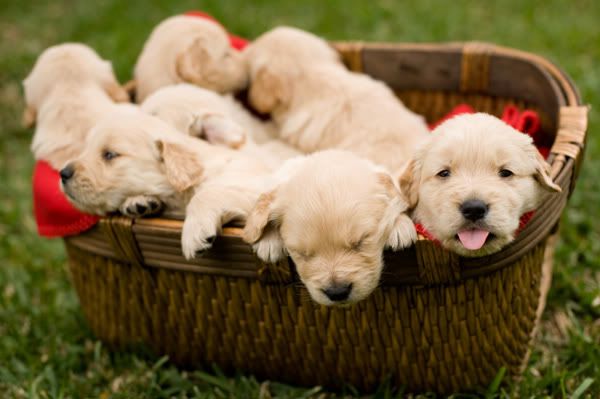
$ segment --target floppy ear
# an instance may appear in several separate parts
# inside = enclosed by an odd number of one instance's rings
[[[206,139],[209,143],[221,145],[231,148],[236,149],[240,148],[246,141],[246,134],[243,128],[231,119],[221,115],[213,114],[200,116],[195,118],[189,129],[190,135]]]
[[[285,83],[283,76],[275,72],[271,66],[262,66],[257,72],[250,82],[249,92],[248,96],[250,104],[254,109],[260,113],[271,113],[280,103],[285,103],[290,89]]]
[[[27,128],[30,128],[34,126],[36,121],[36,117],[37,113],[35,108],[29,105],[27,105],[23,113],[22,118],[22,125]]]
[[[243,240],[250,244],[253,244],[260,240],[263,235],[265,229],[271,220],[274,207],[274,202],[276,194],[275,190],[261,194],[247,218],[243,233]]]
[[[405,213],[408,207],[407,201],[405,197],[395,185],[391,176],[387,173],[380,171],[377,175],[378,182],[383,186],[391,202],[388,208],[389,215],[384,215],[383,222],[387,221],[390,223],[385,227],[388,231],[386,239],[386,248],[397,250],[411,246],[416,240],[417,236],[414,224],[408,215]]]
[[[248,243],[253,244],[253,248],[259,258],[268,263],[274,263],[282,259],[286,254],[285,246],[282,238],[279,232],[279,226],[280,220],[275,208],[275,204],[276,190],[261,194],[253,209],[248,216],[243,232],[243,239]]]
[[[420,163],[414,158],[409,162],[401,173],[399,179],[400,191],[408,201],[408,209],[414,209],[418,202],[418,198],[420,175]]]
[[[111,97],[113,101],[119,103],[130,102],[130,97],[128,91],[116,82],[112,82],[105,86],[106,93]]]
[[[168,182],[174,187],[177,192],[182,192],[200,183],[202,178],[203,170],[202,164],[194,153],[182,145],[177,143],[166,142],[161,140],[157,140],[156,145],[160,155]]]
[[[552,179],[549,174],[550,166],[545,160],[539,152],[540,151],[535,150],[536,164],[536,171],[534,177],[539,184],[545,189],[552,192],[560,192],[562,191],[561,187],[554,183]]]
[[[203,63],[210,57],[205,47],[207,42],[202,38],[197,38],[183,51],[176,57],[176,73],[183,81],[202,86],[203,81],[202,74],[202,69]]]

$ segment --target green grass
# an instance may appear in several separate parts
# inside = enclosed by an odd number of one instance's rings
[[[294,388],[245,376],[228,378],[217,373],[179,372],[165,360],[139,354],[108,352],[87,329],[65,267],[65,254],[61,241],[38,238],[31,210],[30,183],[33,162],[28,150],[31,132],[19,127],[22,103],[20,83],[38,55],[46,46],[65,41],[82,41],[96,48],[104,57],[112,59],[121,81],[129,79],[134,61],[150,28],[166,16],[198,7],[213,14],[234,32],[252,38],[275,24],[292,24],[332,39],[350,39],[400,41],[436,41],[483,40],[532,51],[556,61],[574,78],[586,102],[600,106],[600,2],[579,0],[468,2],[464,1],[442,2],[423,0],[416,2],[339,0],[313,0],[245,1],[239,0],[175,1],[105,0],[94,2],[60,0],[19,2],[4,0],[0,2],[0,260],[0,398],[84,398],[293,397],[322,395],[320,389]],[[600,397],[600,141],[595,134],[599,127],[597,106],[591,113],[590,136],[586,162],[577,187],[562,220],[562,238],[556,253],[554,280],[543,322],[522,380],[502,389],[492,383],[488,397],[500,396],[543,397]],[[384,387],[378,397],[387,397],[392,393]]]

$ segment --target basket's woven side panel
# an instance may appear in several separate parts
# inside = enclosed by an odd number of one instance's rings
[[[118,346],[145,343],[158,354],[166,354],[178,365],[205,367],[214,362],[226,371],[242,370],[258,377],[286,381],[297,384],[341,387],[345,382],[364,390],[372,390],[390,374],[394,384],[407,386],[410,391],[434,390],[448,392],[475,386],[487,386],[502,365],[515,375],[520,371],[535,323],[540,294],[543,246],[538,246],[515,264],[486,276],[451,285],[382,287],[366,300],[345,310],[314,305],[302,287],[265,284],[257,280],[197,274],[171,270],[135,267],[92,255],[67,244],[72,275],[86,316],[99,338]]]

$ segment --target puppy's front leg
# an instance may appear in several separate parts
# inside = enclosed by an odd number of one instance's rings
[[[258,195],[249,191],[238,188],[219,186],[201,188],[194,196],[186,208],[186,215],[182,231],[182,251],[187,260],[200,256],[211,247],[223,225],[235,219],[245,220]]]
[[[160,199],[154,196],[146,195],[137,195],[139,196],[128,197],[119,208],[120,213],[126,216],[132,217],[132,218],[159,214],[165,206]]]
[[[405,214],[400,214],[396,220],[386,243],[386,248],[396,251],[411,246],[417,239],[417,233],[413,222],[409,216]]]

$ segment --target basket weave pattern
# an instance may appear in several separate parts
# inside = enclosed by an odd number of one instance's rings
[[[545,301],[550,278],[554,235],[561,212],[574,185],[585,140],[587,109],[580,106],[577,92],[562,72],[540,57],[483,44],[449,45],[363,45],[359,43],[342,43],[337,46],[349,66],[388,82],[407,106],[434,122],[459,103],[468,103],[477,110],[499,115],[507,103],[534,109],[540,114],[543,130],[554,142],[551,152],[552,175],[564,192],[548,198],[514,243],[496,255],[475,259],[463,259],[422,238],[411,249],[387,254],[381,288],[364,301],[348,308],[329,308],[315,305],[297,279],[292,266],[285,261],[275,265],[263,265],[240,239],[239,228],[227,227],[213,249],[200,259],[186,263],[180,249],[181,221],[158,219],[132,221],[124,218],[105,218],[93,231],[65,240],[72,279],[88,322],[99,338],[116,348],[142,343],[185,367],[205,367],[214,362],[226,371],[240,370],[267,379],[338,388],[347,383],[368,392],[387,377],[411,391],[435,391],[445,393],[489,384],[502,366],[513,376],[520,374],[528,356],[528,348]],[[524,91],[503,76],[509,72],[522,74]]]
[[[394,380],[407,383],[410,390],[417,391],[431,389],[447,392],[489,383],[500,367],[505,365],[512,374],[519,373],[535,321],[539,302],[544,246],[540,245],[512,266],[487,275],[444,287],[408,287],[384,286],[367,300],[349,309],[340,309],[315,306],[299,288],[265,284],[255,280],[197,274],[165,269],[143,269],[98,256],[92,256],[75,247],[68,246],[72,276],[90,325],[99,338],[112,345],[132,344],[137,341],[149,343],[156,353],[167,353],[175,363],[186,366],[208,366],[214,362],[226,371],[243,370],[262,378],[277,378],[302,384],[340,386],[346,381],[360,382],[359,389],[372,390],[391,373]]]

